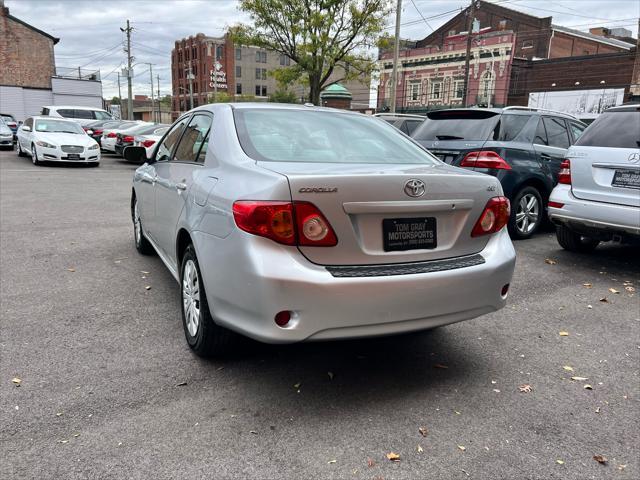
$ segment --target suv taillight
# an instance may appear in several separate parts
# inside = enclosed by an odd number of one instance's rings
[[[471,233],[472,238],[498,232],[500,230],[508,223],[510,214],[510,205],[509,201],[506,197],[500,196],[489,199],[480,217],[477,221]]]
[[[236,201],[233,205],[233,211],[235,222],[239,228],[249,233],[267,238],[286,245],[313,246],[335,246],[338,240],[332,227],[317,207],[311,203],[298,201],[294,202],[262,201]]]
[[[112,132],[111,132],[107,134],[107,138],[116,138],[116,133]]]
[[[154,143],[155,145],[155,140],[149,139],[148,139],[141,142],[141,145],[147,148],[151,147]]]
[[[566,159],[562,161],[560,166],[560,170],[558,174],[558,183],[563,184],[571,185],[571,175],[570,160]]]
[[[134,141],[134,137],[132,136],[124,136],[123,138],[122,136],[122,141],[125,142],[132,142]]]
[[[499,155],[496,152],[488,150],[486,151],[483,150],[479,151],[474,151],[466,154],[460,165],[462,167],[474,167],[478,168],[501,169],[510,170],[511,166]]]

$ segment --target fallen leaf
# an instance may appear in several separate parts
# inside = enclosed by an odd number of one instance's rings
[[[533,391],[533,389],[531,385],[527,384],[524,384],[518,387],[520,392],[529,393]]]
[[[498,389],[494,389],[492,390],[496,393],[499,393],[502,392]]]
[[[19,387],[21,384],[21,379],[17,377],[14,377],[12,380],[16,387]]]
[[[598,454],[597,454],[593,456],[593,459],[597,461],[597,462],[601,464],[606,465],[608,461],[607,458],[602,455]]]
[[[589,304],[588,306],[587,304],[587,308],[589,309],[593,309],[593,306]]]
[[[145,289],[147,290],[149,290],[153,287],[149,286],[146,286]]]
[[[587,288],[592,288],[592,284],[590,283],[584,283],[583,286],[585,286]]]
[[[546,257],[545,262],[546,264],[553,265],[554,265],[558,263],[554,260],[547,258]]]
[[[571,380],[578,381],[585,381],[589,379],[586,377],[577,376],[573,376],[572,375]]]
[[[420,434],[424,437],[426,437],[428,435],[428,431],[427,427],[423,426],[420,426],[418,430]]]
[[[595,413],[600,413],[600,407],[598,406],[595,411]]]
[[[492,385],[493,384],[496,384],[498,382],[494,380],[491,380]]]
[[[57,412],[56,415],[58,417],[62,416],[63,414],[63,412]]]
[[[566,331],[560,331],[559,334],[561,336],[569,336],[569,333]]]
[[[608,299],[606,298],[608,297],[603,297],[599,299],[600,302],[605,303],[609,303]]]
[[[457,448],[462,451],[464,451],[462,452],[466,451],[466,447],[461,445],[458,445]]]
[[[80,433],[77,433],[73,435],[75,438],[79,437],[80,435]]]
[[[258,432],[253,430],[252,431],[251,429],[249,433],[256,435],[258,434]]]
[[[562,465],[565,463],[563,460],[558,460],[560,459],[556,460],[556,463]]]
[[[330,464],[334,464],[338,461],[334,459],[330,460],[326,463]]]
[[[570,366],[563,366],[563,368],[566,372],[567,371],[573,372],[575,370]]]
[[[582,387],[585,389],[592,390],[593,388],[590,384],[586,384]]]
[[[75,272],[76,271],[75,268],[69,267],[71,268],[67,268],[67,271],[71,272]]]
[[[627,465],[625,464],[621,464],[619,465],[618,465],[617,469],[621,471],[625,469]]]
[[[327,374],[330,380],[333,380],[334,376],[334,374],[333,373],[329,371],[328,373],[327,371]]]
[[[301,385],[301,382],[294,384],[294,388],[299,389]]]
[[[448,369],[448,366],[438,363],[436,364],[434,364],[434,368],[447,369]]]
[[[635,288],[631,286],[625,286],[625,290],[631,292],[635,292]]]
[[[367,460],[367,464],[369,468],[370,468],[374,466],[375,466],[375,461],[373,459],[370,458]]]
[[[61,440],[60,443],[65,444],[69,442],[69,440],[64,439],[66,440]]]
[[[396,462],[400,461],[400,455],[396,453],[392,452],[389,453],[385,455],[387,456],[388,460]]]
[[[139,271],[142,273],[146,275],[150,274],[150,272],[148,271]]]
[[[609,288],[608,291],[614,294],[619,294],[620,292],[614,288]]]
[[[456,415],[461,415],[461,412],[457,411],[454,411]]]
[[[422,453],[423,452],[423,448],[419,445],[417,447],[417,451],[418,453]]]
[[[181,382],[175,385],[178,386],[185,386],[188,384],[186,383],[188,382],[185,381]]]

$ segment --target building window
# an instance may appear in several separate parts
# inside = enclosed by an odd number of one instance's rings
[[[216,48],[216,60],[221,60],[223,57],[223,46],[219,45],[217,45]]]
[[[282,54],[280,55],[280,59],[279,61],[281,66],[289,66],[290,64],[290,58],[286,55]]]
[[[255,71],[255,78],[257,79],[261,79],[261,70],[260,68],[256,68]]]
[[[235,74],[236,78],[241,78],[241,66],[236,66],[235,69]]]
[[[532,49],[534,46],[533,41],[527,40],[526,40],[522,42],[522,47],[520,47],[524,50],[525,49]]]
[[[420,82],[410,82],[409,85],[409,94],[408,96],[410,101],[417,101],[419,100],[420,88]]]
[[[439,82],[432,82],[431,85],[431,100],[439,100],[441,99],[442,87],[442,82],[438,81]]]
[[[267,86],[262,86],[261,92],[263,97],[266,97],[267,95]]]
[[[193,59],[197,59],[197,49],[196,47],[192,47],[192,57]]]
[[[464,80],[455,80],[453,83],[453,99],[462,99],[464,96]]]
[[[236,86],[236,93],[237,95],[241,95],[242,93],[242,85],[241,83],[237,83]]]
[[[483,103],[491,103],[490,98],[493,93],[494,87],[494,76],[492,71],[488,70],[483,73],[480,83],[480,91],[479,93],[481,97],[480,101]]]
[[[197,65],[193,65],[192,70],[192,72],[194,76],[197,75]]]
[[[267,55],[266,51],[256,51],[256,63],[266,63],[267,61]]]
[[[255,87],[255,94],[256,96],[260,96],[261,90],[260,91],[260,87],[261,86],[257,85]]]
[[[267,78],[267,69],[262,69],[262,73],[261,71],[262,77],[261,75],[262,80],[266,80]]]
[[[239,61],[240,60],[242,59],[242,49],[240,48],[236,48],[235,51],[235,59]]]

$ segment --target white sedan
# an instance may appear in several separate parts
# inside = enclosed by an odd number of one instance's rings
[[[170,127],[163,127],[156,130],[151,134],[135,136],[133,145],[145,148],[146,152],[146,157],[147,159],[151,158],[157,142],[161,140],[164,134]]]
[[[152,126],[154,123],[146,122],[136,122],[131,124],[126,124],[116,129],[110,130],[104,130],[101,139],[101,148],[105,151],[112,153],[116,153],[115,147],[117,140],[117,133],[123,133],[125,134],[132,130],[136,129],[144,125]]]
[[[98,166],[100,161],[100,149],[96,141],[91,138],[76,121],[46,116],[35,116],[27,118],[22,126],[17,131],[17,151],[19,156],[30,155],[34,164],[39,165],[45,161],[83,163]]]

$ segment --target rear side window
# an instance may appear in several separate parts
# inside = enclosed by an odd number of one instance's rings
[[[640,111],[623,111],[619,112],[606,112],[599,116],[586,130],[576,143],[579,146],[589,146],[623,148],[640,148]]]
[[[74,110],[74,117],[72,118],[83,119],[94,119],[93,114],[93,112],[89,110],[83,110],[78,109]]]
[[[526,142],[532,142],[532,137],[526,138],[526,131],[525,127],[531,118],[531,115],[521,115],[507,114],[502,116],[500,121],[501,123],[500,132],[498,140],[503,141],[512,141],[516,140]]]
[[[547,136],[545,128],[542,120],[540,117],[535,134],[533,143],[536,144],[543,145],[547,145]]]
[[[43,108],[41,114],[44,116],[48,116],[50,111],[48,108]]]
[[[75,118],[75,110],[69,109],[58,109],[57,112],[60,116],[67,118]]]
[[[94,111],[95,118],[98,120],[107,120],[112,119],[112,116],[106,112],[100,111]]]
[[[418,127],[419,127],[422,122],[423,121],[417,120],[407,120],[406,123],[407,133],[411,136],[417,128]]]
[[[578,140],[582,135],[584,131],[586,128],[586,126],[575,122],[570,121],[569,123],[570,127],[574,140],[574,142]]]
[[[500,117],[496,112],[479,110],[475,111],[466,110],[462,111],[449,110],[451,111],[438,111],[427,114],[427,119],[414,133],[413,138],[417,140],[427,141],[434,140],[486,140],[490,138],[497,123]]]
[[[548,144],[550,146],[560,148],[567,148],[570,146],[570,142],[565,122],[563,119],[552,117],[543,117],[543,121],[547,132]]]

